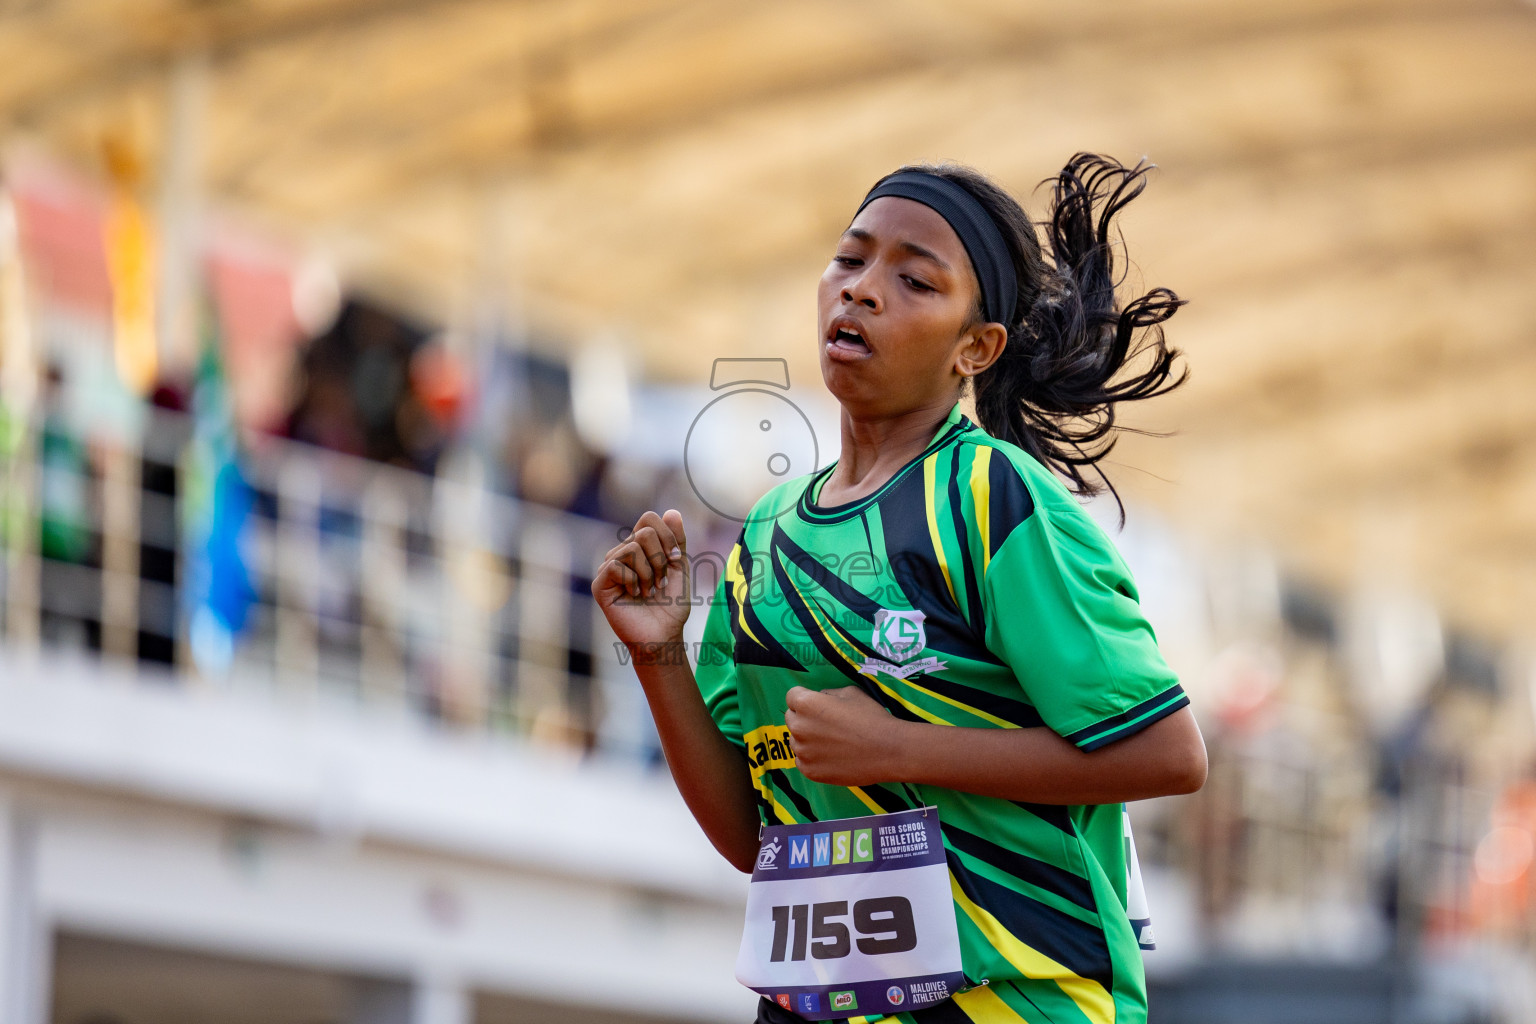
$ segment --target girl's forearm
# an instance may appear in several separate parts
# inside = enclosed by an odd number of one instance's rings
[[[740,751],[723,736],[709,714],[683,652],[683,642],[679,640],[673,645],[651,645],[633,651],[633,664],[641,682],[656,725],[663,752],[684,801],[712,844],[732,865],[745,872],[751,872],[758,850],[759,817],[749,769]]]
[[[1106,804],[1193,792],[1203,785],[1207,768],[1204,745],[1192,715],[1186,707],[1127,738],[1093,752],[1083,752],[1048,728],[1010,729],[980,729],[894,721],[892,757],[882,774],[904,781],[1027,802],[1064,805]]]

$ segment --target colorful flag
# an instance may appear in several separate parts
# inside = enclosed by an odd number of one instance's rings
[[[183,590],[192,658],[199,670],[220,675],[228,669],[255,595],[244,547],[246,525],[252,511],[254,494],[239,465],[239,445],[214,312],[210,308],[204,315],[204,335],[192,397],[192,436],[184,458],[182,499],[185,582]]]

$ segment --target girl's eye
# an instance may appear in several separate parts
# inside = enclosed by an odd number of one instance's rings
[[[839,254],[834,256],[833,261],[847,267],[853,267],[861,265],[863,261],[859,257]]]
[[[913,288],[920,291],[932,291],[932,287],[916,279],[909,276],[904,276],[903,279]]]

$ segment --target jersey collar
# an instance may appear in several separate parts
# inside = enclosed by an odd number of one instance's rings
[[[877,501],[917,465],[934,452],[943,447],[959,435],[976,427],[963,413],[961,404],[958,399],[926,448],[898,470],[874,492],[869,495],[838,506],[827,507],[811,504],[810,495],[836,466],[836,461],[813,474],[806,487],[802,489],[796,505],[797,514],[805,521],[817,524],[830,524],[844,521],[860,514]]]

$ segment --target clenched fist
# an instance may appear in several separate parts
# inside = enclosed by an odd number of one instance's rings
[[[682,629],[690,610],[690,569],[687,558],[687,540],[681,513],[671,508],[663,516],[649,510],[639,517],[629,537],[608,551],[591,584],[592,594],[619,639],[630,646],[681,641]]]
[[[859,688],[851,686],[817,692],[797,685],[787,692],[785,723],[789,730],[799,771],[813,781],[834,785],[851,786],[900,781],[902,723]]]

